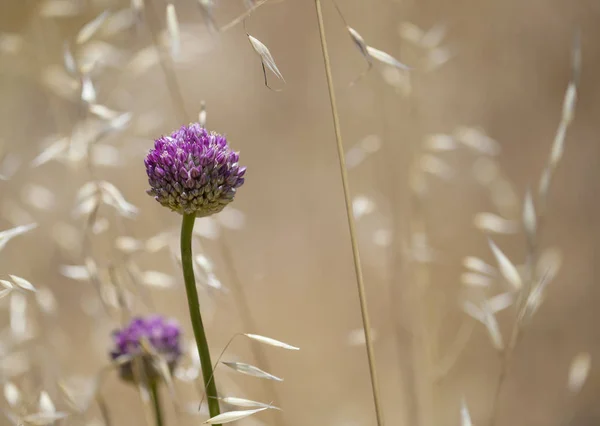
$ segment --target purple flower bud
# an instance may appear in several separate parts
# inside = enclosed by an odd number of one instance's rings
[[[201,166],[197,166],[199,167],[193,167],[190,171],[190,177],[194,179],[197,179],[201,174]]]
[[[218,153],[214,161],[220,165],[226,164],[225,163],[227,159],[227,154],[224,152],[222,151]]]
[[[214,132],[208,132],[196,122],[175,131],[169,136],[164,136],[155,140],[153,148],[144,160],[151,190],[147,192],[163,205],[181,214],[195,214],[198,218],[220,212],[233,198],[236,188],[241,186],[246,169],[237,165],[240,156],[230,149],[224,136]],[[218,186],[222,191],[214,191]]]
[[[124,328],[113,332],[113,348],[110,353],[110,357],[114,360],[119,358],[126,359],[120,366],[120,375],[123,380],[134,382],[135,377],[133,367],[133,357],[140,358],[148,380],[160,380],[161,375],[157,367],[158,363],[151,357],[157,355],[165,361],[172,372],[175,368],[182,354],[182,350],[180,342],[181,332],[179,325],[173,321],[156,315],[143,318],[139,317],[135,318]],[[150,351],[143,349],[142,342],[150,347]]]
[[[224,136],[214,132],[209,132],[196,122],[175,131],[169,136],[164,136],[155,140],[153,149],[149,152],[144,161],[151,189],[148,193],[164,206],[181,214],[195,214],[198,218],[217,213],[233,200],[237,188],[241,186],[246,168],[238,166],[239,154],[230,149]],[[214,191],[218,186],[221,191]]]
[[[207,173],[205,171],[201,176],[199,182],[199,183],[201,186],[205,186],[209,180],[209,177]]]

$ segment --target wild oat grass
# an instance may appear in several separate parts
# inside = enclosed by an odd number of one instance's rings
[[[595,309],[594,274],[595,220],[591,171],[597,151],[584,139],[595,137],[589,115],[593,60],[586,60],[595,31],[558,4],[534,5],[517,2],[418,2],[317,0],[313,2],[185,0],[29,0],[0,6],[1,105],[0,158],[2,276],[0,280],[0,343],[1,425],[185,425],[190,424],[303,425],[575,425],[596,418],[594,359]]]

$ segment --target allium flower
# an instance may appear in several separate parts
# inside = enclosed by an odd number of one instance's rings
[[[193,123],[188,126],[184,126],[170,135],[155,140],[154,148],[146,155],[145,163],[151,189],[146,192],[163,205],[181,214],[193,214],[198,217],[207,216],[219,212],[233,200],[237,189],[244,183],[245,167],[238,166],[239,154],[230,149],[224,136],[214,132],[209,132],[197,123]]]
[[[155,315],[144,318],[139,317],[135,318],[124,328],[113,332],[114,347],[110,353],[112,360],[125,356],[141,356],[146,376],[150,380],[156,380],[160,378],[157,361],[152,359],[151,355],[141,347],[141,341],[145,340],[151,347],[152,351],[165,361],[171,370],[174,369],[182,353],[180,341],[181,331],[177,322]],[[132,382],[134,378],[132,360],[121,363],[120,372],[122,378]]]

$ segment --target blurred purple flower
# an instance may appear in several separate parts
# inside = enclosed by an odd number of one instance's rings
[[[172,371],[175,367],[182,353],[180,338],[181,334],[181,329],[175,321],[166,319],[158,315],[153,315],[145,318],[137,317],[132,319],[130,323],[122,329],[113,332],[113,341],[114,345],[110,355],[113,360],[123,357],[129,356],[133,357],[140,356],[144,363],[145,373],[148,379],[153,380],[160,378],[160,373],[156,367],[157,363],[140,347],[143,339],[151,346],[153,351],[164,360]],[[120,365],[121,378],[132,382],[134,378],[132,360],[127,360]]]
[[[164,136],[156,140],[154,147],[146,156],[145,163],[151,189],[146,192],[163,205],[181,214],[194,214],[198,217],[208,216],[219,212],[233,200],[237,190],[244,182],[245,168],[238,165],[239,154],[230,149],[224,136],[214,132],[209,132],[197,123],[193,123],[188,126],[183,126],[169,136]]]

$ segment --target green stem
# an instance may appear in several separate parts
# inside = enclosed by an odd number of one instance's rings
[[[158,387],[159,382],[156,380],[152,380],[149,385],[150,394],[154,411],[155,422],[156,426],[163,426],[163,420]]]
[[[217,390],[215,381],[213,375],[213,371],[208,344],[201,316],[193,268],[192,249],[192,235],[195,219],[195,215],[191,214],[183,214],[181,233],[181,254],[183,271],[190,316],[200,359],[203,378],[207,399],[210,416],[211,418],[220,414]]]

